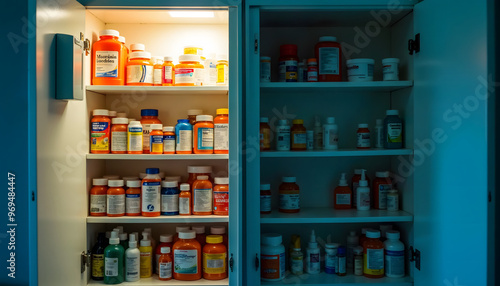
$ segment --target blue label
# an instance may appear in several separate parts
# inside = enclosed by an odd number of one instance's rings
[[[385,255],[390,256],[404,256],[404,251],[394,251],[386,250],[385,253]]]
[[[114,78],[118,77],[118,69],[114,69],[114,70],[106,72],[98,73],[96,73],[96,77],[116,77]]]
[[[198,139],[197,146],[198,150],[213,150],[213,128],[198,128]]]
[[[175,140],[175,135],[164,135],[163,138],[164,141],[169,140]]]
[[[140,198],[140,194],[126,194],[126,198]]]
[[[142,127],[129,127],[129,132],[142,132]]]
[[[107,122],[92,122],[92,132],[98,132],[106,130],[108,127],[109,126]]]
[[[161,135],[152,135],[154,136],[150,136],[151,143],[154,144],[152,143],[162,144],[163,142],[163,136]]]
[[[157,186],[161,185],[161,182],[159,181],[155,182],[146,182],[142,183],[142,185],[149,186]]]

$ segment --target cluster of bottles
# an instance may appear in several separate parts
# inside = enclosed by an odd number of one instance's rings
[[[338,144],[339,140],[338,131],[338,127],[335,121],[335,117],[327,117],[326,123],[322,126],[319,117],[315,118],[314,128],[308,131],[304,126],[304,120],[300,119],[295,119],[291,122],[294,124],[290,127],[286,119],[279,120],[277,125],[271,129],[268,117],[260,117],[260,151],[270,151],[273,138],[275,138],[275,151],[291,151],[322,150],[338,150]],[[398,110],[387,110],[385,120],[377,119],[375,128],[376,132],[375,137],[375,148],[396,149],[403,148],[403,123],[400,117]],[[356,133],[358,149],[370,149],[372,145],[371,141],[370,131],[367,124],[363,123],[358,125],[358,129]],[[273,137],[272,131],[275,133]]]
[[[211,226],[209,235],[205,235],[205,226],[176,226],[176,234],[163,234],[159,236],[159,245],[153,237],[151,228],[146,228],[142,233],[143,238],[138,246],[139,232],[125,233],[122,225],[114,229],[105,233],[98,233],[97,241],[91,252],[92,271],[91,276],[93,280],[102,281],[106,284],[118,284],[125,281],[130,282],[138,281],[142,278],[151,278],[155,272],[159,280],[165,281],[173,279],[189,281],[198,279],[219,280],[227,277],[227,256],[228,238],[224,226]]]
[[[286,265],[286,256],[290,257],[288,263],[291,274],[300,275],[304,273],[313,274],[319,274],[322,270],[328,274],[335,274],[345,277],[348,273],[369,278],[380,278],[384,276],[397,278],[405,276],[405,245],[399,240],[400,232],[392,229],[392,225],[381,225],[379,230],[363,228],[362,234],[359,238],[353,230],[347,237],[347,243],[343,245],[339,243],[326,243],[322,240],[318,242],[313,229],[307,246],[305,256],[302,250],[300,236],[296,235],[292,236],[287,256],[280,234],[263,234],[261,238],[261,280],[266,281],[279,281],[285,277]]]
[[[163,126],[158,117],[158,109],[142,109],[140,121],[127,117],[127,113],[118,113],[104,109],[94,109],[91,121],[91,130],[90,143],[91,153],[104,154],[110,153],[115,154],[220,154],[228,154],[229,144],[229,110],[225,108],[216,109],[216,117],[209,115],[203,115],[203,110],[197,109],[188,110],[187,119],[178,119],[176,126]]]
[[[146,216],[151,217],[163,215],[167,216],[178,215],[228,215],[229,205],[229,178],[223,177],[210,178],[213,169],[209,166],[188,166],[189,177],[186,183],[181,183],[181,176],[161,177],[160,173],[158,168],[148,168],[145,173],[141,173],[140,177],[126,177],[122,179],[114,175],[93,179],[93,186],[90,191],[90,216],[109,216],[113,217],[126,216]]]
[[[125,44],[125,37],[119,35],[118,31],[109,29],[100,31],[99,40],[92,44],[92,85],[124,85],[147,86],[204,86],[228,85],[229,69],[227,55],[220,55],[210,54],[208,58],[203,56],[203,51],[202,47],[188,46],[184,47],[184,54],[179,56],[179,63],[174,65],[174,58],[170,56],[161,57],[153,56],[145,50],[145,45],[140,43],[130,45],[130,53]]]
[[[366,174],[366,170],[360,169],[355,169],[351,182],[351,186],[347,185],[346,173],[342,173],[338,186],[334,190],[334,209],[348,209],[355,208],[360,211],[370,210],[370,208],[392,211],[399,211],[399,194],[388,171],[375,172],[376,179],[374,179],[371,191],[369,185],[370,181]],[[279,211],[285,213],[296,213],[300,212],[300,188],[296,181],[296,177],[282,177],[282,183],[279,187]],[[271,185],[267,183],[260,184],[260,214],[271,214],[272,197]]]

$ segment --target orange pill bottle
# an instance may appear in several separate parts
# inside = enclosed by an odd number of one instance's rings
[[[149,135],[150,147],[150,154],[163,154],[163,146],[164,148],[163,141],[163,133],[162,128],[163,128],[162,124],[152,124],[151,127],[151,131]]]
[[[366,230],[366,239],[363,243],[364,263],[364,269],[363,273],[365,277],[372,278],[382,278],[384,275],[384,244],[380,240],[380,231],[376,230]],[[370,263],[367,262],[370,261]]]
[[[342,65],[341,61],[342,57],[342,51],[340,43],[338,43],[336,37],[328,36],[323,36],[319,38],[319,42],[315,46],[315,58],[318,59],[318,81],[323,82],[335,82],[342,81]]]
[[[130,47],[130,51],[133,52],[144,52],[145,50],[145,45],[140,43],[134,43],[136,44],[131,44]]]
[[[179,64],[175,65],[175,75],[174,82],[176,86],[202,86],[204,67],[200,62],[200,56],[191,54],[187,54],[179,56]]]
[[[126,81],[126,85],[141,86],[153,86],[154,65],[151,60],[151,54],[148,52],[131,52],[130,55],[130,59],[127,64],[127,68],[126,73],[127,74]]]
[[[334,208],[337,209],[350,209],[352,204],[352,192],[347,183],[346,178],[346,174],[342,172],[341,178],[339,182],[339,185],[335,188],[334,193]]]
[[[203,248],[203,278],[209,280],[219,280],[227,278],[227,267],[226,263],[227,257],[227,251],[226,246],[222,244],[223,240],[222,236],[218,235],[208,235],[206,238],[206,244]]]
[[[124,57],[125,63],[127,63],[129,59],[129,50],[126,46],[126,41],[125,37],[121,36],[119,36],[119,41],[122,45],[122,57]],[[126,69],[124,64],[124,73]]]
[[[122,55],[123,52],[122,43],[118,40],[119,36],[119,32],[115,30],[108,30],[110,29],[100,31],[99,40],[92,45],[92,63],[91,61],[92,69],[92,85],[124,85],[125,81],[125,68],[126,60]]]
[[[208,176],[210,181],[213,182],[211,178],[212,168],[211,166],[188,166],[188,177],[187,182],[192,188],[193,183],[196,181],[198,176],[200,176],[204,175]]]
[[[147,176],[143,178],[141,184],[141,208],[142,216],[146,216],[151,217],[160,216],[161,204],[161,179],[158,168],[147,168],[146,171]]]
[[[216,110],[217,115],[214,119],[214,154],[228,154],[229,146],[229,115],[228,117],[229,109],[227,108],[221,108]]]
[[[93,112],[93,116],[91,120],[91,128],[90,143],[91,153],[98,154],[105,154],[110,152],[110,145],[109,147],[110,135],[111,121],[109,118],[109,111],[104,109],[94,109]]]
[[[114,217],[125,216],[125,191],[123,188],[123,180],[108,180],[107,201],[107,216]]]
[[[191,202],[192,198],[190,190],[190,185],[186,183],[184,183],[180,185],[179,203],[179,215],[191,215]]]
[[[271,135],[271,131],[270,127],[268,123],[269,121],[268,117],[261,117],[260,120],[260,151],[266,151],[270,150],[271,140],[270,141]]]
[[[172,279],[172,262],[173,260],[170,252],[171,248],[167,246],[164,246],[160,248],[161,254],[159,258],[157,267],[158,271],[158,277],[160,281],[167,281]]]
[[[215,186],[213,190],[213,215],[228,215],[229,197],[229,177],[217,177],[213,180],[215,181]]]
[[[128,187],[125,193],[125,210],[126,216],[140,216],[141,214],[141,181],[139,180],[133,179],[135,180],[128,180],[126,183],[127,187]]]
[[[93,178],[93,186],[90,191],[90,216],[106,216],[106,210],[107,212],[106,204],[107,200],[106,196],[108,187],[107,188],[108,180],[104,178]]]
[[[175,127],[171,126],[164,126],[163,129],[163,154],[175,154],[176,141],[175,132]]]
[[[194,126],[196,122],[196,116],[201,115],[203,114],[203,110],[199,109],[191,109],[187,111],[188,119],[190,124]]]
[[[214,154],[214,131],[213,116],[209,115],[197,115],[196,118],[196,123],[193,130],[193,152],[196,154]]]
[[[153,85],[156,86],[162,86],[163,76],[162,77],[163,69],[163,62],[164,64],[163,58],[158,56],[154,56],[153,58],[152,56],[153,70]]]
[[[376,176],[373,182],[373,186],[372,190],[373,196],[373,206],[375,209],[379,209],[383,210],[387,209],[387,196],[388,192],[392,189],[393,184],[388,171],[382,172],[376,172]]]
[[[195,231],[181,231],[179,234],[179,239],[174,243],[173,250],[173,259],[174,263],[173,272],[173,278],[177,280],[186,281],[199,280],[202,276],[202,256],[200,243],[195,239],[196,235]]]
[[[175,85],[175,80],[174,82],[175,74],[175,67],[173,63],[173,57],[166,56],[164,59],[162,71],[162,85],[165,86],[171,86]]]
[[[127,154],[127,136],[128,118],[112,118],[111,137],[111,154]]]
[[[280,205],[279,211],[285,213],[296,213],[300,212],[300,189],[296,182],[296,177],[282,177],[282,183],[279,187],[279,191]]]
[[[142,109],[141,112],[141,118],[140,122],[143,128],[143,153],[145,154],[149,154],[150,152],[150,134],[152,130],[152,125],[155,124],[162,124],[162,123],[158,118],[158,110],[156,109]]]
[[[292,120],[293,124],[291,128],[291,150],[294,151],[303,151],[307,150],[307,131],[305,127],[303,125],[304,121],[301,119],[294,119],[296,120]]]
[[[192,215],[212,215],[212,207],[213,193],[212,184],[209,180],[209,176],[198,176],[196,181],[193,184]]]

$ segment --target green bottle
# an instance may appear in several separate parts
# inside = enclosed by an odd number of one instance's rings
[[[109,245],[105,248],[104,255],[104,262],[105,266],[104,277],[104,284],[121,284],[124,280],[124,251],[123,247],[119,243],[120,241],[118,236],[118,232],[113,231],[109,240]]]

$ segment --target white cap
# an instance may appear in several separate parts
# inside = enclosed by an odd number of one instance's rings
[[[260,190],[270,190],[271,187],[270,184],[261,184],[260,186]]]
[[[212,226],[210,229],[210,233],[213,235],[219,235],[226,234],[226,230],[224,226]]]
[[[168,188],[174,188],[178,186],[178,182],[176,181],[162,181],[161,185],[163,186],[161,187]]]
[[[114,245],[119,244],[119,232],[117,231],[112,231],[111,234],[109,241],[109,245],[110,244]]]
[[[360,244],[359,243],[359,237],[357,236],[355,231],[350,231],[349,235],[347,237],[347,244],[356,245]]]
[[[217,56],[217,60],[220,61],[227,61],[228,59],[227,55],[225,54],[221,54]]]
[[[118,175],[106,175],[102,177],[105,178],[109,180],[114,179],[112,180],[116,180],[120,178]]]
[[[323,36],[319,38],[319,42],[325,42],[329,41],[332,42],[336,42],[337,38],[333,36]]]
[[[198,115],[196,116],[196,120],[197,122],[206,121],[211,121],[209,122],[213,121],[213,116],[211,115]]]
[[[268,117],[260,117],[260,122],[263,123],[268,123],[269,121]]]
[[[136,234],[135,233],[131,233],[129,236],[129,248],[136,248],[137,246]]]
[[[354,254],[358,255],[362,255],[363,254],[363,250],[364,250],[362,246],[355,246],[353,250]]]
[[[151,59],[151,53],[147,52],[140,51],[142,52],[131,52],[129,58],[131,59],[142,58]]]
[[[93,111],[93,115],[96,116],[109,116],[109,111],[105,109],[96,109],[94,110]]]
[[[188,61],[195,62],[200,62],[200,56],[198,55],[188,54],[184,54],[186,55],[180,55],[179,58],[179,62],[184,62]]]
[[[129,124],[130,124],[135,121],[136,122],[137,122],[140,124],[140,121],[137,121],[136,120],[135,118],[128,118],[128,120]]]
[[[196,234],[204,234],[205,232],[205,226],[192,226],[191,229],[192,230],[196,232]]]
[[[119,37],[119,32],[115,30],[109,29],[105,29],[107,30],[101,30],[99,33],[100,36],[110,36]]]
[[[166,254],[170,253],[170,247],[161,247],[161,249],[160,249],[162,254]]]
[[[185,230],[187,231],[183,231],[179,232],[179,236],[178,234],[179,239],[194,239],[196,236],[196,232],[191,230]]]
[[[139,180],[128,180],[127,183],[127,187],[132,188],[139,188],[141,185],[141,181]]]
[[[130,46],[130,50],[133,51],[145,51],[145,45],[140,43],[134,43],[136,44],[131,44]]]
[[[127,114],[123,112],[117,112],[116,116],[120,118],[127,118]]]
[[[361,178],[359,181],[359,186],[363,187],[367,187],[368,185],[368,181],[366,179],[366,170],[363,169],[362,171]]]
[[[387,110],[386,113],[386,115],[390,116],[395,115],[399,115],[399,110]]]
[[[388,239],[392,239],[396,240],[400,238],[400,232],[398,231],[393,230],[390,230],[386,231],[386,238]]]
[[[162,130],[162,126],[163,128],[162,124],[151,124],[151,130]]]
[[[342,173],[341,176],[339,183],[339,186],[348,186],[346,179],[346,174],[344,173]]]
[[[147,175],[146,173],[142,172],[140,174],[139,172],[139,177],[141,180],[145,178]]]
[[[123,180],[108,180],[108,186],[111,187],[122,187],[123,185]]]
[[[160,235],[160,242],[164,242],[164,243],[168,242],[172,242],[173,240],[173,235],[171,234],[162,234],[164,235]]]
[[[214,183],[217,184],[225,185],[229,184],[229,178],[227,177],[218,177],[214,178]]]
[[[209,177],[205,175],[200,175],[202,176],[197,176],[197,180],[208,180]]]
[[[140,246],[143,247],[147,246],[151,246],[151,241],[149,239],[150,233],[148,232],[142,232],[143,238],[140,242]]]
[[[117,118],[112,118],[112,124],[128,124],[128,120],[127,118],[119,117],[115,117]]]
[[[188,117],[190,115],[201,115],[203,112],[203,110],[199,109],[189,109],[188,111],[187,109],[187,113]]]
[[[181,180],[181,176],[166,176],[165,179],[165,181],[175,181],[179,183]]]
[[[261,242],[262,244],[276,246],[281,244],[282,242],[282,237],[280,234],[272,233],[266,233],[261,235]]]
[[[375,230],[371,229],[366,231],[366,237],[369,238],[380,238],[380,232],[379,230]]]
[[[327,124],[335,124],[335,117],[327,117]]]
[[[326,249],[335,249],[339,247],[341,245],[338,243],[326,243],[325,246]]]
[[[110,111],[108,112],[110,117],[116,116],[117,112],[115,111]]]
[[[163,132],[174,132],[175,128],[176,127],[170,126],[164,126],[163,128]]]
[[[142,128],[142,125],[140,121],[132,120],[129,119],[129,126],[141,126]]]
[[[212,167],[210,166],[188,166],[188,173],[206,174],[212,173]]]
[[[166,56],[163,58],[165,62],[169,61],[173,61],[174,60],[173,57],[169,56]]]
[[[180,185],[180,190],[183,191],[189,191],[190,189],[190,185],[186,183],[184,183]]]
[[[376,119],[376,124],[377,126],[382,125],[383,125],[383,120],[381,119]]]
[[[369,125],[365,123],[360,123],[362,124],[358,124],[358,128],[368,128],[369,126]]]
[[[107,186],[108,182],[108,179],[104,178],[94,178],[93,181],[93,185],[96,186]]]
[[[178,233],[182,231],[189,231],[190,229],[190,227],[188,226],[177,226],[176,229],[176,233]]]
[[[378,171],[380,172],[376,172],[376,177],[383,178],[388,178],[390,174],[389,171]]]
[[[287,183],[295,183],[296,181],[296,177],[282,177],[282,182]]]
[[[122,240],[127,240],[128,236],[127,233],[120,233],[119,235],[119,239]]]
[[[119,36],[118,41],[119,39],[119,43],[120,42],[124,44],[125,44],[125,37],[123,36]]]

